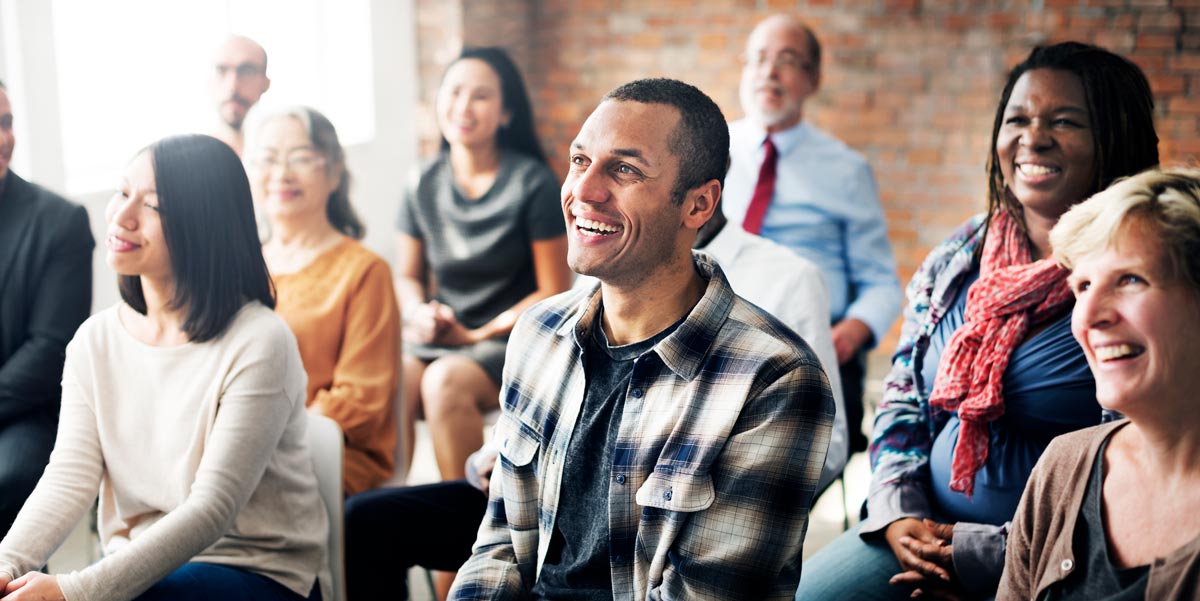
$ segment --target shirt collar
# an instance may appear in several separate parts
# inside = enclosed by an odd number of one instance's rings
[[[798,145],[808,134],[810,128],[803,119],[793,127],[774,133],[770,135],[779,156],[783,156]],[[751,121],[755,133],[755,137],[760,147],[767,137],[767,131],[758,124]]]
[[[693,263],[699,275],[708,282],[704,294],[676,330],[653,347],[651,351],[656,353],[667,367],[679,377],[691,382],[698,374],[721,327],[732,309],[734,295],[720,267],[713,258],[700,251],[692,251]],[[596,286],[576,309],[575,315],[567,319],[555,332],[561,336],[572,335],[576,347],[582,350],[601,306],[600,286]]]
[[[719,265],[732,265],[746,241],[748,235],[739,225],[727,221],[720,231],[701,249],[711,255]]]
[[[7,172],[4,177],[0,177],[0,200],[4,197],[8,181],[8,177]]]

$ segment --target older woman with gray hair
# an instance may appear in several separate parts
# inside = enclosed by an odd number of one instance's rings
[[[998,599],[1200,599],[1200,465],[1200,414],[1196,402],[1200,384],[1200,193],[1200,169],[1151,170],[1114,185],[1064,214],[1049,236],[1056,258],[1073,272],[1068,280],[1076,298],[1072,322],[1073,334],[1083,348],[1095,378],[1098,401],[1105,408],[1128,418],[1061,436],[1050,445],[1032,474],[1009,534],[1005,570]]]
[[[389,267],[383,259],[359,243],[365,231],[349,200],[350,177],[335,128],[325,116],[312,108],[296,107],[265,114],[248,142],[247,159],[250,180],[256,203],[269,224],[269,236],[263,244],[263,254],[277,290],[276,311],[287,321],[297,339],[307,375],[307,407],[337,421],[346,436],[343,489],[349,495],[376,487],[392,475],[397,432],[391,404],[398,384],[400,318]]]

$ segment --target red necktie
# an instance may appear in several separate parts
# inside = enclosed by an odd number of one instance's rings
[[[776,178],[777,152],[774,144],[768,135],[763,144],[765,152],[752,198],[745,215],[743,222],[743,229],[748,232],[757,235],[760,231],[773,194]]]

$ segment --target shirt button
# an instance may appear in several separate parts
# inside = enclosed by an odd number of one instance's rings
[[[1071,571],[1073,568],[1073,561],[1069,559],[1064,559],[1061,563],[1061,567],[1062,571],[1067,572]]]
[[[670,490],[666,490],[663,496],[664,500],[670,501],[672,498],[672,491]]]
[[[625,558],[621,555],[615,555],[613,558],[614,563],[618,564],[623,563],[624,559]]]
[[[636,388],[631,391],[634,398],[641,398],[643,394],[643,393],[642,389],[638,388]]]
[[[619,484],[624,484],[626,480],[626,476],[622,474],[618,474],[615,478],[616,482]]]

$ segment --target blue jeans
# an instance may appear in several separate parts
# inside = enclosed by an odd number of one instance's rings
[[[192,562],[177,569],[134,600],[137,601],[205,601],[211,599],[220,599],[230,601],[306,601],[321,601],[320,588],[316,582],[308,598],[298,595],[272,579],[242,569],[208,563]]]
[[[859,525],[841,535],[811,558],[803,563],[801,580],[795,597],[796,601],[853,600],[858,601],[904,601],[909,599],[912,591],[912,586],[893,586],[889,584],[890,578],[902,571],[897,559],[882,536],[869,542],[863,541],[859,535]]]

